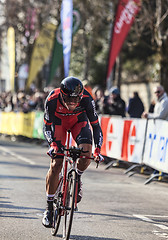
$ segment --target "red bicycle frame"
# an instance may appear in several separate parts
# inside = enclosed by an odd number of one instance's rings
[[[65,158],[63,174],[63,181],[62,194],[62,198],[63,208],[65,207],[66,201],[66,197],[68,185],[69,183],[67,179],[68,162],[70,161],[69,158],[68,150],[70,146],[70,131],[68,131],[67,136],[67,145],[66,149],[67,149],[65,154],[61,154],[59,155],[64,155]],[[75,209],[77,206],[77,202],[78,186],[78,180],[76,183],[75,200]],[[79,158],[94,159],[94,157],[79,156],[81,157]],[[64,214],[64,210],[61,214],[63,215]]]
[[[68,183],[67,178],[67,174],[68,160],[66,156],[65,157],[64,171],[63,180],[63,206],[65,206],[66,195],[67,191]],[[69,149],[70,139],[70,131],[68,131],[67,142],[67,149]],[[68,152],[67,150],[67,154],[68,156]]]

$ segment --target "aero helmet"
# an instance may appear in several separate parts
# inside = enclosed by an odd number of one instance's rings
[[[60,91],[63,99],[66,103],[71,101],[78,102],[82,99],[83,93],[84,88],[82,82],[77,78],[70,76],[72,77],[68,77],[62,80],[60,88]]]

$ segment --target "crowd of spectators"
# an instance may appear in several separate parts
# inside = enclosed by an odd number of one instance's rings
[[[0,111],[9,112],[13,111],[14,112],[22,112],[27,113],[33,111],[43,111],[44,109],[44,103],[46,98],[51,90],[46,88],[44,91],[40,91],[36,89],[32,90],[28,93],[24,91],[15,92],[13,93],[9,91],[10,92],[4,92],[0,93]],[[102,89],[103,88],[96,87],[92,89],[87,86],[84,87],[90,92],[95,101],[97,113],[100,114],[117,115],[122,117],[126,117],[127,110],[125,101],[121,98],[119,89],[116,87],[111,88],[106,95]]]
[[[97,112],[99,114],[115,115],[123,117],[142,118],[140,117],[151,118],[158,118],[168,120],[168,98],[162,86],[155,87],[154,91],[157,96],[157,100],[156,104],[152,102],[148,113],[144,112],[144,107],[143,103],[138,94],[138,92],[133,92],[133,96],[129,100],[127,105],[120,95],[120,91],[118,87],[112,87],[108,92],[104,92],[102,88],[98,87],[92,89],[88,87],[90,86],[85,86],[94,98]],[[13,111],[14,112],[22,112],[27,113],[33,111],[44,111],[44,103],[46,98],[51,90],[47,88],[43,90],[45,91],[40,91],[36,89],[32,90],[28,93],[24,91],[20,91],[17,93],[8,92],[4,92],[0,93],[0,111],[9,112]]]
[[[123,117],[127,116],[126,115],[126,105],[125,101],[121,98],[119,88],[115,87],[112,87],[108,92],[108,94],[104,94],[103,90],[101,88],[93,89],[94,95],[93,93],[96,106],[97,113],[100,114],[115,115]]]
[[[22,112],[27,113],[33,111],[43,111],[44,109],[44,105],[45,99],[49,92],[47,91],[41,91],[35,90],[28,93],[27,93],[24,91],[20,91],[17,93],[8,92],[4,92],[0,93],[0,111],[9,112],[13,111],[14,112]]]

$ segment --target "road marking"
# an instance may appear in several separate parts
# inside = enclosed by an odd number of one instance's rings
[[[159,218],[168,218],[168,216],[164,216],[160,215],[162,216],[156,215],[149,215],[143,216],[145,215],[139,215],[133,214],[133,216],[142,220],[148,222],[152,223],[153,225],[163,230],[168,230],[168,226],[161,224],[155,223],[157,222],[153,220],[148,217]],[[153,234],[160,236],[158,237],[168,238],[168,234],[166,233],[161,233],[158,231],[155,230],[151,232],[155,233]]]
[[[155,235],[159,237],[168,239],[168,234],[167,233],[163,233],[155,230],[153,231],[152,231]]]
[[[12,156],[20,160],[30,164],[33,165],[35,165],[35,162],[31,161],[31,160],[20,155],[16,154],[8,149],[8,148],[0,146],[0,150],[11,155]]]
[[[153,220],[149,219],[150,218],[143,216],[145,215],[139,215],[133,214],[133,216],[147,222],[155,222]]]

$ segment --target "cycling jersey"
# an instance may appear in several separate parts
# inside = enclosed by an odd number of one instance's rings
[[[95,103],[93,99],[89,93],[85,88],[84,90],[82,100],[78,104],[74,111],[68,110],[63,104],[61,98],[60,92],[60,88],[56,88],[49,94],[45,102],[44,121],[44,135],[49,145],[53,142],[55,142],[59,148],[60,147],[65,145],[66,135],[66,131],[70,130],[74,139],[78,145],[82,143],[87,143],[92,144],[92,135],[90,125],[91,124],[93,130],[93,134],[94,140],[96,147],[102,148],[101,147],[103,139],[101,127],[100,127],[95,107]]]

